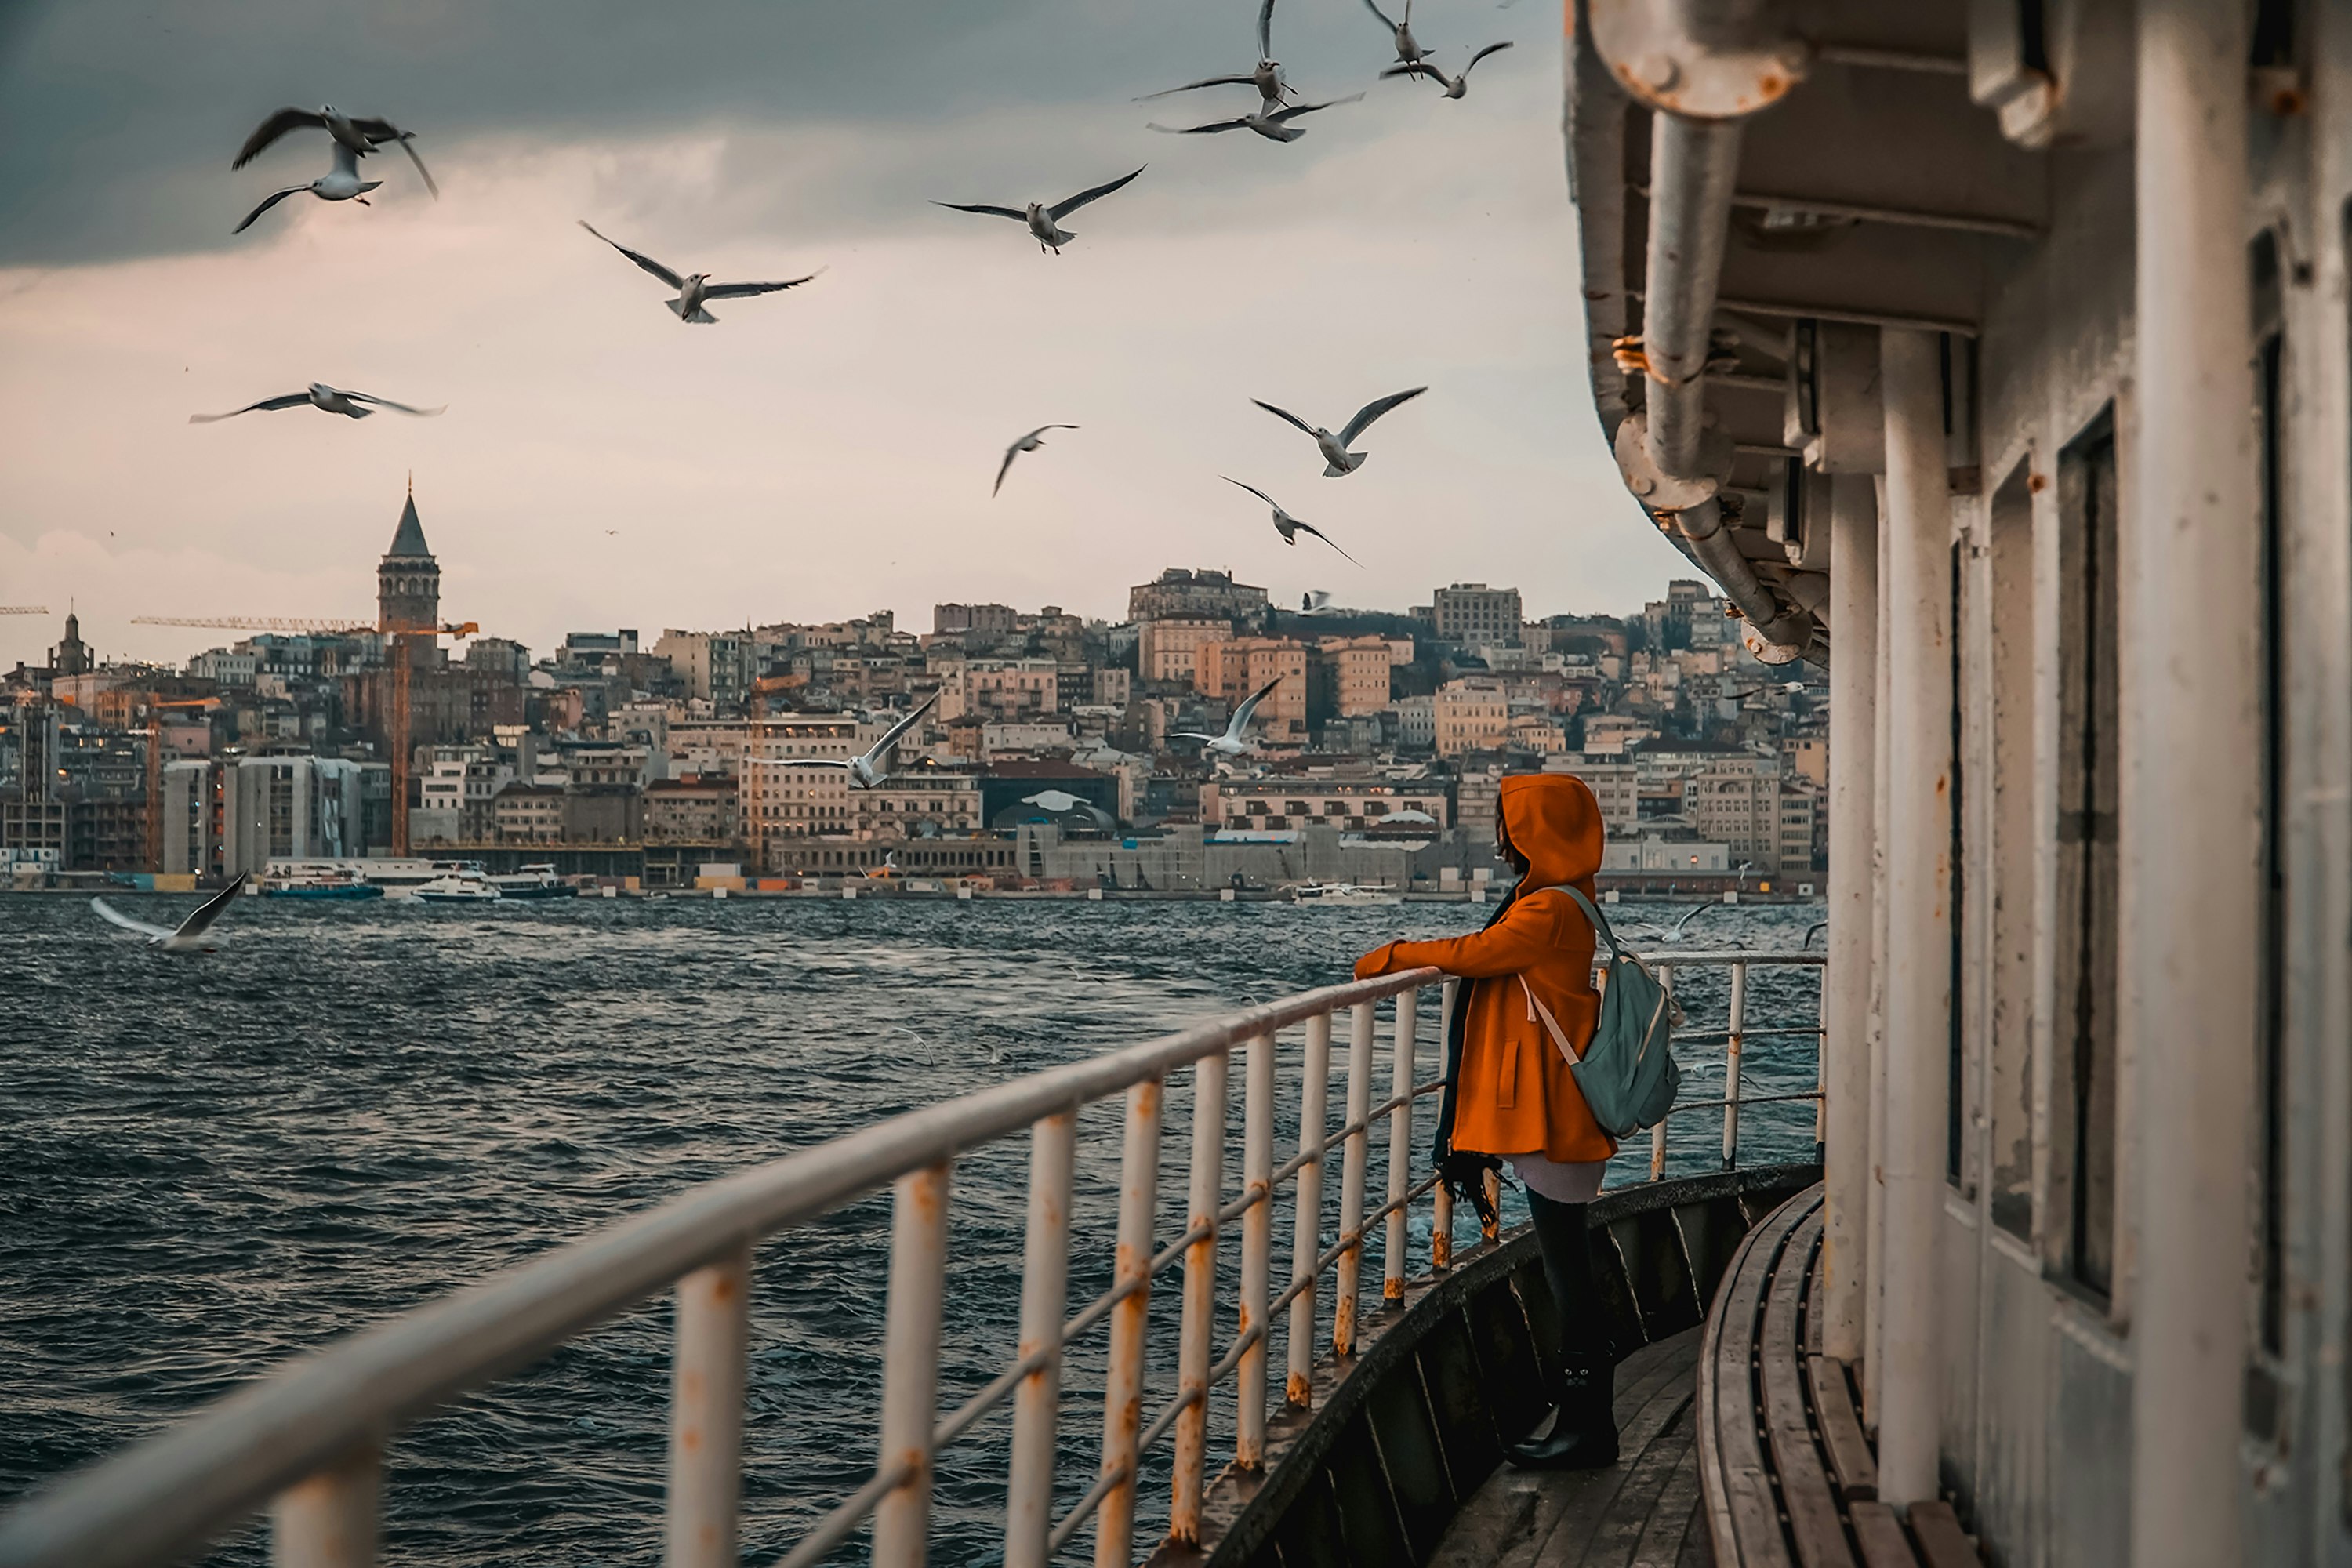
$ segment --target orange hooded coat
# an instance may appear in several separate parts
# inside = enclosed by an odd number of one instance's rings
[[[1391,942],[1362,957],[1355,967],[1360,979],[1431,964],[1471,982],[1457,1047],[1451,1147],[1494,1155],[1538,1154],[1560,1163],[1596,1161],[1613,1155],[1617,1144],[1593,1120],[1565,1059],[1519,987],[1522,976],[1580,1053],[1590,1042],[1597,1017],[1598,996],[1591,981],[1596,933],[1575,902],[1558,888],[1572,885],[1591,899],[1604,835],[1600,811],[1588,785],[1570,774],[1506,776],[1500,783],[1499,812],[1510,846],[1529,861],[1528,871],[1496,921],[1480,933],[1439,941]]]

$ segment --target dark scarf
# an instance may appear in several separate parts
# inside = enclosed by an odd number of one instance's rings
[[[1486,1174],[1502,1170],[1502,1161],[1496,1155],[1454,1150],[1452,1141],[1456,1111],[1456,1092],[1463,1037],[1475,980],[1465,978],[1458,984],[1447,1024],[1445,1076],[1433,1152],[1433,1166],[1446,1190],[1458,1201],[1468,1201],[1485,1227],[1497,1221],[1496,1207],[1486,1193]],[[1489,930],[1505,918],[1527,881],[1525,871],[1481,930]]]

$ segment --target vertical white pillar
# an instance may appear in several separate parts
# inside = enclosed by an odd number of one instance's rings
[[[667,1487],[665,1522],[665,1568],[730,1568],[739,1561],[740,1457],[746,1377],[751,1247],[743,1243],[724,1257],[683,1277],[677,1285]]]
[[[1886,1144],[1885,1063],[1886,1038],[1885,1009],[1887,975],[1887,863],[1884,836],[1888,819],[1891,785],[1889,724],[1881,719],[1874,724],[1870,961],[1866,1001],[1869,1167],[1864,1216],[1863,1415],[1867,1426],[1877,1426],[1882,1371],[1881,1337],[1884,1326],[1885,1200],[1884,1161]],[[1872,481],[1880,523],[1877,534],[1877,577],[1882,590],[1878,599],[1874,716],[1891,713],[1890,660],[1892,610],[1886,591],[1888,547],[1885,483],[1880,477]]]
[[[2238,1410],[2248,1333],[2250,1123],[2254,1101],[2260,736],[2258,487],[2250,404],[2245,9],[2221,0],[2141,0],[2136,135],[2137,435],[2120,524],[2120,987],[2136,1048],[2137,1278],[2135,1283],[2131,1560],[2144,1568],[2235,1561],[2241,1552]]]
[[[1822,981],[1827,1037],[1824,1238],[1826,1307],[1822,1348],[1828,1355],[1852,1363],[1863,1354],[1864,1240],[1870,1182],[1869,994],[1874,920],[1875,710],[1878,658],[1878,522],[1874,484],[1867,475],[1838,475],[1832,480],[1830,839],[1828,965]]]
[[[1889,739],[1888,815],[1882,830],[1886,863],[1887,945],[1885,973],[1885,1143],[1879,1162],[1885,1182],[1879,1436],[1879,1497],[1897,1506],[1937,1497],[1941,1368],[1937,1363],[1937,1237],[1946,1167],[1951,968],[1951,562],[1948,493],[1937,339],[1926,331],[1883,330],[1881,361],[1886,443],[1885,599],[1890,616],[1886,647],[1892,705],[1883,710]]]

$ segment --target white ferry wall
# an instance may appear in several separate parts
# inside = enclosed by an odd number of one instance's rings
[[[2352,195],[2352,9],[2294,6],[2294,66],[2248,74],[2245,254],[2275,247],[2278,287],[2214,304],[2244,321],[2250,367],[2264,335],[2280,334],[2278,833],[2284,878],[2275,931],[2210,931],[2211,971],[2178,973],[2179,992],[2134,994],[2168,922],[2134,904],[2148,876],[2126,828],[2118,860],[2113,1290],[2104,1298],[2074,1278],[2071,1028],[2058,988],[2063,593],[2068,448],[2111,420],[2118,503],[2121,817],[2151,795],[2135,763],[2136,706],[2164,698],[2169,660],[2219,660],[2258,674],[2261,627],[2219,584],[2207,619],[2152,626],[2132,607],[2148,584],[2141,472],[2133,102],[2137,46],[2129,5],[2050,2],[2043,9],[2057,90],[2011,100],[2019,127],[2044,102],[2051,146],[2021,146],[1967,91],[1999,89],[2012,6],[1792,6],[1795,36],[1969,61],[1971,76],[1841,64],[1832,46],[1781,102],[1746,120],[1739,191],[1836,196],[1843,211],[1967,214],[1976,229],[1864,219],[1811,252],[1758,252],[1733,227],[1717,299],[1783,307],[1716,314],[1751,341],[1811,309],[1838,318],[1821,382],[1820,462],[1884,491],[1883,416],[1871,335],[1876,324],[1943,325],[1954,552],[1959,796],[1958,1170],[1945,1186],[1932,1288],[1940,1305],[1939,1477],[2000,1564],[2178,1562],[2164,1542],[2133,1543],[2135,1301],[2142,1279],[2142,1161],[2185,1158],[2177,1143],[2149,1146],[2136,1079],[2151,1017],[2194,986],[2262,984],[2260,944],[2274,944],[2283,1023],[2278,1040],[2280,1308],[2274,1345],[2263,1335],[2264,1096],[2257,1021],[2205,1047],[2255,1058],[2252,1102],[2211,1112],[2247,1115],[2246,1394],[2227,1408],[2169,1413],[2237,1433],[2234,1500],[2222,1466],[2196,1487],[2198,1507],[2236,1514],[2247,1562],[2348,1562],[2346,1328],[2352,1252],[2352,1012],[2345,942],[2352,927],[2352,408],[2346,232]],[[1627,96],[1591,39],[1617,5],[1571,5],[1567,132],[1583,246],[1595,401],[1610,439],[1646,387],[1620,370],[1612,345],[1643,327],[1652,114]],[[1738,368],[1709,382],[1707,408],[1740,446],[1731,484],[1766,497],[1799,464],[1802,504],[1774,522],[1794,567],[1827,572],[1831,477],[1789,454],[1784,400],[1743,349]],[[2248,886],[2215,886],[2214,910],[2247,907],[2253,837],[2225,798],[2170,826],[2175,854],[2240,871]],[[1885,756],[1867,707],[1833,708],[1833,758]],[[1890,648],[1916,627],[1886,620],[1890,589],[1880,595],[1879,713],[1903,710],[1883,673]],[[1877,1170],[1887,1151],[1839,1148],[1829,1161]],[[1884,1289],[1874,1248],[1854,1288],[1874,1302]],[[1779,552],[1756,531],[1740,531],[1751,559]],[[1866,1042],[1874,1064],[1902,1039]],[[2225,1288],[2236,1260],[2207,1261]],[[2141,769],[2173,763],[2142,747]],[[2239,746],[2224,723],[2208,743]]]

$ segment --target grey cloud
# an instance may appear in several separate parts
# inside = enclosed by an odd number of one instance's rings
[[[1254,54],[1250,0],[1088,3],[1085,0],[857,0],[854,3],[653,5],[620,0],[404,0],[396,5],[276,0],[193,5],[125,0],[18,0],[0,24],[0,265],[64,263],[227,247],[234,214],[273,180],[306,177],[311,157],[291,144],[232,177],[229,154],[261,116],[280,104],[332,101],[419,127],[425,148],[494,138],[617,140],[711,130],[743,137],[742,157],[772,160],[747,174],[746,195],[785,184],[842,218],[883,214],[932,195],[984,200],[1024,196],[1028,184],[1102,178],[1096,165],[1171,156],[1167,141],[1140,129],[1148,117],[1178,123],[1184,99],[1142,110],[1129,99],[1202,73],[1245,66]],[[1367,85],[1385,57],[1381,30],[1354,0],[1287,0],[1276,13],[1276,51],[1311,93]],[[886,149],[878,167],[866,164],[862,142],[834,167],[780,181],[772,167],[792,147],[775,133],[817,124],[873,131]],[[1475,47],[1528,22],[1461,3],[1421,21],[1428,35]],[[1296,153],[1328,156],[1354,134],[1334,112]],[[1003,140],[957,135],[954,123],[1002,113]],[[894,160],[891,146],[920,152],[919,170]],[[1194,94],[1204,115],[1234,95]],[[1382,93],[1349,112],[1380,116]],[[1394,83],[1388,100],[1423,95]]]

